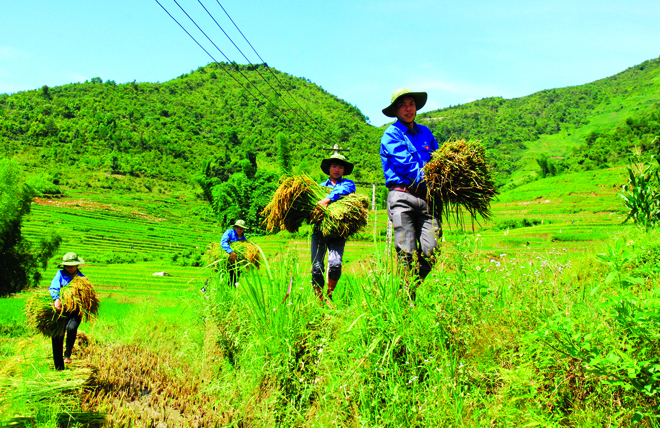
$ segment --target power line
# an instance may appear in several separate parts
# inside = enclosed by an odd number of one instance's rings
[[[185,10],[178,2],[177,0],[173,0],[174,2],[182,11],[193,23],[197,28],[209,41],[222,55],[230,64],[232,62],[224,53],[211,39],[201,28],[196,22]],[[250,84],[263,96],[266,101],[269,99],[261,92],[259,88],[257,88],[240,70],[236,70],[246,79],[246,81]]]
[[[272,70],[272,69],[266,62],[259,54],[228,13],[222,5],[219,0],[215,0],[225,13],[229,19],[244,39],[252,49],[257,56],[267,68],[270,72],[272,76],[276,79],[282,89],[289,95],[305,114],[315,125],[320,126],[320,124],[313,119],[307,112],[298,102],[296,98],[290,93]],[[242,51],[236,47],[245,59],[249,61]],[[283,99],[285,98],[279,96]]]
[[[252,49],[262,62],[262,63],[266,64],[266,63],[249,41],[231,17],[218,0],[216,0],[216,1],[239,32],[250,46]]]
[[[219,5],[236,28],[250,46],[278,83],[283,90],[288,93],[293,100],[304,114],[315,125],[320,128],[323,127],[314,118],[310,116],[306,109],[302,107],[295,97],[293,97],[282,83],[277,76],[263,59],[256,51],[256,50],[248,40],[218,0],[216,0]],[[200,4],[215,23],[243,57],[249,64],[254,65],[233,40],[203,4],[201,0],[197,0]],[[292,111],[304,121],[296,109],[291,106],[286,100],[271,84],[261,73],[257,67],[255,70],[262,79],[287,106]],[[323,140],[323,135],[318,135],[316,136]]]
[[[194,36],[191,35],[179,21],[174,18],[164,6],[157,0],[155,0],[159,5],[181,28],[187,34],[192,38],[195,42],[215,63],[220,64],[200,43],[196,40]],[[255,96],[239,81],[230,73],[223,67],[221,67],[230,77],[251,95],[259,102],[261,101]]]
[[[161,7],[196,43],[215,63],[221,64],[184,28],[182,24],[178,22],[158,0],[155,0]],[[195,21],[176,0],[173,0],[183,12],[214,46],[225,58],[228,62],[232,62],[199,26]],[[244,89],[260,104],[261,100],[242,84],[228,71],[223,67],[222,67],[225,72]],[[268,99],[247,77],[238,69],[236,69],[246,80],[250,84],[262,95],[267,103]],[[281,110],[277,105],[273,104],[276,110],[282,114],[287,119],[289,119],[284,111]],[[287,120],[288,124],[293,127],[294,122]],[[303,126],[301,134],[304,134],[305,129]]]
[[[254,65],[241,50],[227,33],[203,4],[201,0],[197,0],[202,7],[219,28],[249,64]],[[297,115],[298,113],[277,91],[270,83],[261,73],[256,67],[255,70],[268,86],[273,90],[275,94],[279,97],[286,103],[287,107]]]
[[[182,11],[193,23],[198,29],[213,45],[225,58],[228,62],[232,62],[222,51],[201,28],[195,21],[183,8],[178,2],[177,0],[173,0]],[[247,76],[245,76],[241,70],[237,68],[236,71],[250,84],[257,90],[262,97],[264,97],[265,101],[268,102],[268,97],[252,82],[251,82]],[[273,105],[284,117],[288,119],[286,112],[280,109],[277,105],[273,104]],[[296,114],[298,113],[285,101],[288,107]],[[308,128],[302,127],[302,134],[304,134],[304,131],[310,132]],[[200,0],[200,4],[206,11],[207,9],[203,5]],[[218,22],[209,14],[216,24]],[[258,74],[263,78],[258,70],[257,69]],[[272,86],[264,79],[269,85],[272,89]],[[273,89],[278,96],[277,91],[273,88]],[[298,129],[301,129],[300,124]],[[312,133],[309,134],[313,137]],[[299,124],[296,121],[297,126]],[[222,32],[224,32],[221,27]],[[257,101],[259,101],[258,99],[257,97]],[[240,48],[239,51],[240,53]]]

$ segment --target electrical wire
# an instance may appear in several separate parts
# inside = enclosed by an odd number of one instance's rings
[[[293,100],[308,118],[317,126],[321,127],[298,102],[296,98],[289,92],[277,76],[259,54],[218,0],[215,0],[257,56],[270,72],[282,88]],[[155,0],[159,5],[213,61],[221,67],[232,79],[261,105],[263,105],[262,101],[228,71],[224,65],[216,60],[185,28],[179,21],[174,18],[164,6],[157,0]],[[195,21],[176,0],[173,0],[182,11],[193,23],[198,29],[221,54],[230,64],[232,62],[201,28]],[[250,65],[254,65],[246,56],[202,3],[201,0],[197,0],[211,18],[239,52]],[[299,117],[297,110],[290,105],[284,98],[259,71],[255,65],[255,69],[259,75],[282,101]],[[269,102],[265,94],[238,69],[237,70],[242,77],[256,89],[267,102]],[[284,111],[280,109],[277,105],[273,105],[277,111],[281,113],[283,117],[287,119],[288,124],[292,123],[289,119]],[[364,183],[361,182],[357,185],[371,185],[377,183]],[[302,128],[303,130],[316,129],[308,126]],[[319,136],[322,142],[324,140],[323,136]]]
[[[185,28],[158,0],[155,0],[159,5],[195,42],[215,63],[220,64],[195,38]],[[195,21],[176,0],[173,0],[182,11],[193,23],[198,29],[213,45],[225,58],[228,62],[232,62],[201,28]],[[302,127],[297,121],[291,121],[284,111],[274,104],[273,107],[286,119],[288,124],[293,128],[293,124],[298,125],[298,131],[302,134],[308,133],[312,138],[309,132],[309,127]],[[222,67],[225,72],[254,98],[259,104],[263,104],[263,102],[238,80],[224,67]],[[238,73],[250,84],[258,91],[268,104],[268,99],[254,83],[238,69]]]
[[[276,79],[280,86],[293,100],[308,118],[317,126],[322,127],[319,123],[308,114],[307,110],[300,105],[295,97],[290,93],[272,70],[272,69],[266,62],[259,54],[254,47],[247,38],[222,5],[219,0],[216,0],[217,3],[244,39],[252,49],[257,56],[270,72],[272,76]],[[245,55],[236,45],[233,41],[222,28],[221,29],[243,56],[247,61],[251,63]],[[284,101],[284,99],[280,94],[280,96]],[[200,1],[200,5],[202,0],[197,0]]]
[[[250,65],[254,65],[232,39],[213,16],[209,10],[205,7],[201,0],[197,0],[198,2],[223,33],[243,57]],[[293,112],[302,119],[295,108],[292,107],[284,98],[261,73],[257,67],[255,70],[264,81],[273,91],[287,106]],[[296,99],[292,97],[300,109],[314,124],[320,127],[308,113],[297,103]],[[279,80],[267,64],[264,61],[263,63],[271,72],[281,86],[286,90]],[[243,35],[243,34],[237,26],[238,31]],[[227,14],[227,15],[231,21],[231,17]],[[232,19],[232,23],[236,26],[236,25]],[[252,47],[252,46],[248,40],[248,44]],[[257,53],[257,57],[261,58]],[[223,10],[225,9],[220,5]]]
[[[161,7],[183,30],[195,42],[215,63],[220,64],[201,44],[197,41],[193,35],[189,33],[181,23],[175,18],[170,13],[158,0],[155,0]],[[255,96],[239,81],[230,73],[224,68],[226,67],[221,67],[230,77],[251,95],[260,103],[262,102]]]

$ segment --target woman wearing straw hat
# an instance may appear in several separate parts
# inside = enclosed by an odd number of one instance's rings
[[[235,265],[237,257],[236,253],[231,248],[230,244],[234,242],[248,240],[244,234],[244,231],[249,229],[244,220],[237,220],[235,224],[223,234],[221,241],[221,246],[229,255],[229,268],[230,284],[235,286],[240,275],[240,270]]]
[[[51,283],[49,290],[54,302],[53,303],[56,310],[62,311],[62,304],[60,298],[60,290],[71,282],[77,276],[85,277],[79,269],[80,265],[84,264],[84,260],[75,253],[69,252],[64,255],[62,261],[58,267],[61,268],[56,274]],[[81,322],[81,317],[78,315],[70,315],[66,327],[66,347],[63,359],[62,352],[64,341],[64,335],[52,337],[52,344],[53,356],[56,370],[62,370],[65,368],[64,363],[68,364],[72,362],[71,355],[77,334],[77,330]]]
[[[327,283],[327,296],[330,301],[341,275],[342,261],[346,240],[345,238],[327,238],[315,227],[311,239],[312,283],[315,292],[320,299],[324,300],[323,292],[324,280],[324,262],[326,250],[328,254],[328,265],[329,269]],[[318,205],[324,208],[344,196],[355,192],[356,188],[354,182],[343,177],[352,173],[354,166],[347,158],[335,151],[329,158],[321,160],[321,170],[330,177],[319,185],[333,189],[327,197],[317,202]]]
[[[400,88],[393,92],[390,105],[382,110],[385,115],[398,120],[387,128],[381,139],[380,155],[387,187],[389,188],[388,201],[388,215],[393,224],[396,250],[403,268],[413,276],[412,280],[415,284],[418,276],[420,284],[432,270],[433,256],[438,247],[437,238],[442,235],[439,221],[431,215],[426,199],[426,187],[423,168],[430,159],[433,152],[438,149],[438,144],[430,130],[426,127],[415,123],[416,112],[425,105],[428,95],[424,92],[414,92],[406,88]],[[415,288],[410,291],[410,298],[415,299]]]

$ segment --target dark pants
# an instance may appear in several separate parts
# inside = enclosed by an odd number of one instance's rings
[[[66,349],[62,357],[62,351],[64,343],[64,335],[52,337],[52,344],[53,356],[56,370],[62,370],[65,368],[64,363],[64,358],[70,358],[75,341],[78,327],[81,322],[81,318],[76,316],[70,316],[66,328]]]
[[[437,239],[442,233],[438,219],[433,217],[430,212],[426,200],[412,194],[397,190],[390,190],[388,197],[388,215],[393,224],[393,231],[396,249],[401,266],[415,276],[419,276],[420,281],[424,280],[431,270],[434,262],[434,254],[439,247]]]
[[[324,262],[326,250],[328,253],[328,259],[329,271],[328,276],[330,280],[338,281],[341,277],[342,259],[345,247],[346,239],[342,238],[325,238],[320,231],[314,231],[311,238],[312,283],[319,288],[324,286]]]
[[[239,265],[238,267],[236,263],[230,262],[229,263],[228,269],[229,277],[229,284],[233,287],[235,287],[240,275],[240,270]]]

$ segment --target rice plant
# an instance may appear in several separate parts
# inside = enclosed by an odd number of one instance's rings
[[[442,217],[443,212],[448,221],[453,214],[458,223],[460,216],[460,208],[465,209],[474,219],[479,215],[485,219],[491,218],[490,203],[497,193],[492,173],[492,167],[488,161],[485,147],[476,141],[456,140],[449,140],[433,153],[431,159],[424,168],[426,184],[428,188],[429,198],[434,213],[438,218]]]
[[[71,282],[60,290],[60,299],[62,303],[62,310],[55,309],[51,295],[46,290],[36,292],[28,299],[25,310],[28,321],[31,326],[45,336],[57,336],[64,335],[69,316],[80,316],[82,321],[86,321],[98,315],[100,301],[91,283],[86,277],[76,276]]]
[[[344,273],[335,295],[336,310],[318,303],[311,290],[308,264],[280,248],[281,258],[270,260],[272,275],[249,269],[238,288],[223,287],[225,271],[206,271],[186,288],[160,295],[154,293],[130,311],[118,313],[120,304],[110,305],[103,323],[91,325],[99,346],[77,359],[101,370],[94,388],[85,390],[86,411],[107,410],[109,424],[142,426],[150,424],[244,426],[573,426],[580,427],[601,426],[603,420],[620,427],[655,426],[658,404],[658,291],[657,235],[619,228],[618,243],[603,258],[601,244],[572,249],[559,240],[542,248],[494,249],[495,232],[487,236],[448,232],[437,267],[419,288],[413,306],[402,294],[402,281],[391,259],[381,258],[382,249],[346,252],[358,268]],[[523,228],[522,240],[546,230],[540,224]],[[641,281],[621,281],[631,276]]]

